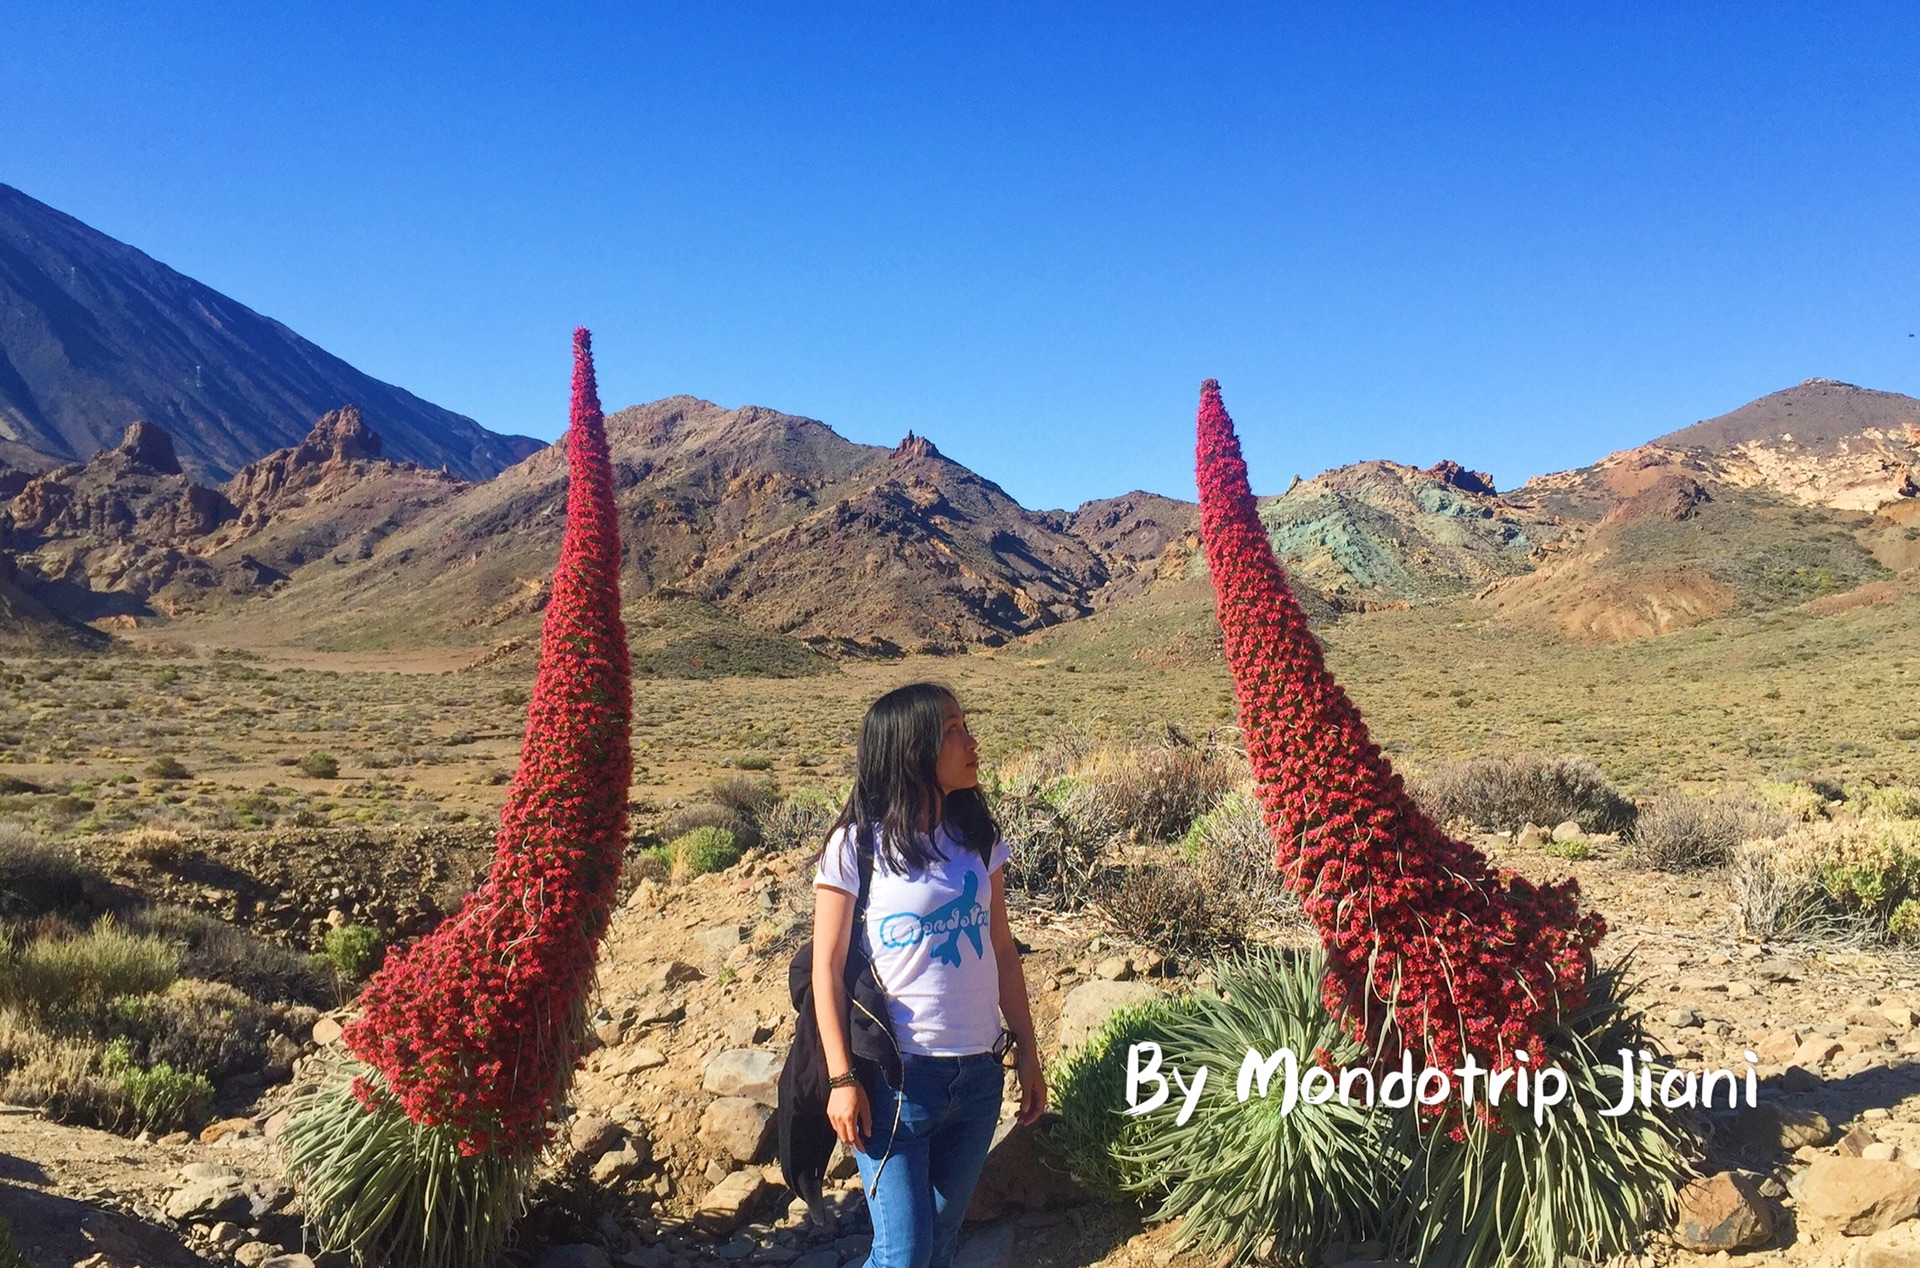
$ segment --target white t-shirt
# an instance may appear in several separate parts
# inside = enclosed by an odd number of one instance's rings
[[[1011,853],[1006,841],[996,841],[984,866],[979,855],[954,839],[943,826],[935,835],[936,848],[947,858],[924,870],[903,874],[891,871],[876,847],[863,933],[880,982],[889,997],[892,1026],[902,1052],[933,1056],[963,1056],[992,1050],[1001,1033],[997,963],[990,928],[991,873],[1005,864]],[[814,882],[857,895],[859,888],[857,845],[851,829],[830,837]]]

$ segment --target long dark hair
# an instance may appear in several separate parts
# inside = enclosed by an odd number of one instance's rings
[[[942,797],[935,768],[944,737],[946,705],[958,702],[952,690],[938,683],[918,683],[892,690],[875,701],[863,718],[857,748],[855,784],[832,830],[851,828],[872,846],[889,871],[903,873],[923,869],[946,858],[925,829],[936,812],[952,838],[987,862],[999,832],[984,796],[978,788],[957,790]]]

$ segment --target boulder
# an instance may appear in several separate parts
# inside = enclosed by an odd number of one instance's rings
[[[602,1116],[583,1113],[574,1119],[568,1130],[569,1145],[575,1155],[585,1158],[596,1158],[619,1145],[625,1132],[619,1125]]]
[[[1796,1200],[1800,1214],[1852,1236],[1863,1236],[1882,1231],[1920,1213],[1920,1172],[1899,1162],[1823,1156],[1789,1182],[1789,1191]]]
[[[749,1096],[722,1096],[709,1103],[702,1115],[698,1131],[700,1141],[713,1150],[742,1163],[759,1162],[767,1146],[774,1110]]]
[[[1063,1054],[1085,1042],[1120,1008],[1158,998],[1162,993],[1161,989],[1147,982],[1089,981],[1074,987],[1063,1001],[1056,1041],[1056,1051]]]
[[[1071,1205],[1086,1201],[1088,1195],[1046,1143],[1046,1133],[1058,1119],[1050,1115],[1038,1123],[1022,1127],[1010,1118],[998,1126],[985,1164],[969,1204],[965,1219],[970,1222],[992,1220],[1012,1213]]]
[[[777,1086],[782,1062],[779,1056],[769,1051],[754,1049],[731,1049],[720,1053],[709,1062],[703,1074],[703,1089],[711,1095],[722,1097],[747,1097],[769,1108],[777,1107]]]
[[[622,1142],[617,1148],[609,1149],[600,1155],[591,1168],[591,1179],[601,1187],[610,1187],[624,1182],[639,1170],[644,1161],[640,1153],[631,1142]]]
[[[1568,819],[1553,827],[1551,838],[1554,842],[1564,843],[1582,839],[1584,834],[1577,820]]]
[[[1822,1146],[1832,1137],[1832,1128],[1823,1116],[1814,1111],[1765,1102],[1741,1110],[1732,1123],[1728,1142],[1736,1149],[1746,1153],[1780,1151],[1791,1152],[1804,1146]]]
[[[237,1177],[224,1179],[191,1181],[169,1197],[163,1211],[167,1218],[178,1223],[213,1223],[223,1220],[241,1221],[250,1219],[250,1203]]]
[[[1702,1253],[1721,1251],[1733,1252],[1763,1244],[1772,1236],[1773,1224],[1770,1210],[1760,1195],[1755,1181],[1736,1172],[1721,1172],[1711,1176],[1696,1178],[1685,1186],[1678,1196],[1678,1213],[1673,1234],[1677,1243],[1689,1250]]]
[[[759,1169],[747,1168],[729,1173],[702,1197],[693,1215],[695,1224],[711,1234],[728,1235],[743,1222],[749,1210],[766,1188],[766,1182]]]

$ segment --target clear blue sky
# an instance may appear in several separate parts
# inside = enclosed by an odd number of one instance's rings
[[[568,331],[591,325],[609,407],[681,392],[815,416],[856,440],[887,444],[916,429],[1032,506],[1058,506],[1135,487],[1191,495],[1191,419],[1200,378],[1218,376],[1245,436],[1260,490],[1357,458],[1458,459],[1508,484],[1585,462],[1816,374],[1920,395],[1920,172],[1920,5],[794,4],[99,5],[12,0],[0,22],[0,178],[278,319],[366,370],[499,429],[552,438],[564,424]]]

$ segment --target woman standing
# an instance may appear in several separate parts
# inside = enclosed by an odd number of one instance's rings
[[[867,1268],[949,1268],[960,1226],[993,1137],[1003,1094],[1003,1025],[1017,1045],[1022,1124],[1036,1120],[1045,1109],[1046,1095],[1025,982],[1006,914],[1003,867],[1009,855],[978,786],[978,750],[954,694],[943,686],[922,683],[893,690],[871,705],[860,730],[855,785],[823,851],[815,881],[816,909],[812,976],[817,1020],[832,1084],[827,1115],[837,1135],[855,1154],[875,1230]],[[888,1022],[901,1056],[900,1087],[853,1063],[844,963],[858,935],[888,1000]],[[863,843],[873,858],[863,928],[853,929]]]

